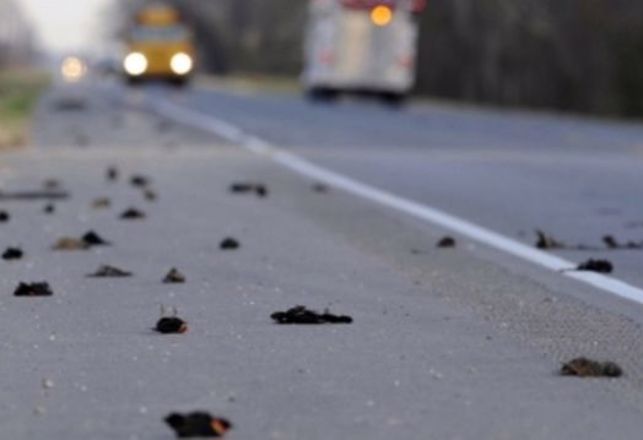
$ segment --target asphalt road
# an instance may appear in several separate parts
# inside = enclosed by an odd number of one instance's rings
[[[147,102],[164,100],[229,121],[263,139],[351,177],[457,215],[530,244],[534,228],[539,227],[568,242],[598,245],[606,232],[624,240],[643,240],[643,206],[638,195],[643,134],[642,126],[426,104],[397,111],[358,101],[318,107],[293,96],[254,94],[202,88],[181,91],[155,86],[131,91],[119,85],[91,85],[53,90],[44,98],[33,127],[33,149],[4,156],[0,164],[0,188],[6,191],[39,188],[46,178],[57,178],[72,197],[55,203],[56,213],[45,215],[42,200],[0,201],[13,218],[0,226],[1,246],[20,245],[27,252],[24,261],[0,262],[0,327],[3,360],[0,364],[0,426],[6,439],[172,439],[161,419],[170,411],[208,410],[235,423],[229,439],[465,439],[638,438],[643,424],[643,315],[640,306],[457,236],[456,249],[436,249],[435,244],[447,231],[335,189],[317,194],[310,181],[210,134],[157,115]],[[299,304],[353,316],[352,325],[300,327],[274,325],[269,314]],[[617,361],[626,375],[616,380],[561,377],[557,373],[561,362],[577,355]],[[641,251],[565,252],[567,259],[612,258],[617,276],[641,288]],[[77,252],[54,252],[50,247],[60,236],[77,236],[91,229],[113,242],[113,246]],[[184,336],[162,336],[151,331],[162,304],[175,307],[191,328]],[[229,194],[227,185],[241,178],[266,182],[271,192],[266,199]],[[55,296],[38,300],[11,296],[18,281],[49,281]],[[150,203],[126,181],[134,172],[150,176],[159,200]],[[133,278],[105,280],[84,277],[103,263],[134,271]],[[163,285],[160,279],[173,266],[187,274],[186,285]],[[132,205],[148,213],[139,221],[120,221],[118,214]],[[225,236],[238,237],[243,247],[226,253],[217,247]],[[92,199],[105,196],[113,201],[110,209],[92,209]],[[106,182],[105,169],[116,165],[122,173],[118,182]]]

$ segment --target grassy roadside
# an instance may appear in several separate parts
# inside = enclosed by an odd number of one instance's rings
[[[48,78],[46,74],[37,71],[27,70],[0,70],[0,151],[17,148],[23,146],[27,143],[30,118],[38,99],[48,82]]]

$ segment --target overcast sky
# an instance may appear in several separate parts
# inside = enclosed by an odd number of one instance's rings
[[[66,51],[86,48],[90,48],[98,41],[101,30],[101,13],[110,2],[110,0],[17,0],[29,19],[35,26],[39,39],[47,49],[52,49],[58,51]]]

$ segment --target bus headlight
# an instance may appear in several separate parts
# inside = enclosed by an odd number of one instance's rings
[[[78,81],[85,75],[87,68],[84,62],[80,59],[76,57],[67,57],[63,62],[61,66],[61,73],[64,79],[69,82],[74,82]]]
[[[124,69],[129,75],[136,76],[142,75],[146,71],[148,67],[148,61],[145,55],[139,52],[134,52],[129,54],[125,57],[124,64]]]
[[[171,58],[170,66],[173,72],[178,75],[185,75],[192,71],[193,67],[193,61],[191,56],[183,52],[179,52]]]
[[[372,9],[371,14],[371,21],[377,26],[383,27],[389,25],[393,19],[393,10],[389,6],[383,5],[379,5]]]

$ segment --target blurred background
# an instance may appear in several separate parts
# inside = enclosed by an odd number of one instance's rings
[[[643,3],[639,0],[430,0],[426,8],[417,18],[420,30],[415,94],[468,102],[550,109],[614,116],[639,117],[643,115]],[[183,0],[172,2],[194,31],[200,72],[222,75],[247,74],[273,75],[297,78],[303,67],[303,43],[307,25],[308,2],[301,0]],[[117,57],[119,45],[135,11],[147,2],[143,0],[91,0],[56,2],[45,0],[0,0],[0,69],[46,62],[65,53],[74,52],[97,58]]]

